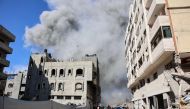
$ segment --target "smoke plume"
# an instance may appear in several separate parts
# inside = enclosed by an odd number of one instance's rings
[[[102,91],[102,103],[107,104],[114,104],[121,103],[125,101],[129,98],[129,93],[126,86],[127,82],[126,75],[124,52],[124,35],[127,22],[128,14],[128,10],[129,0],[46,0],[51,10],[49,11],[44,11],[40,16],[40,23],[35,25],[32,27],[26,27],[25,32],[25,46],[41,49],[43,48],[47,48],[52,50],[54,56],[58,58],[68,59],[73,57],[78,59],[86,54],[97,54],[99,59],[100,65],[100,80]]]

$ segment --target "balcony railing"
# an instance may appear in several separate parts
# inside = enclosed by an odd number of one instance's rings
[[[4,50],[5,51],[7,51],[5,52],[11,54],[13,50],[12,51],[12,47],[11,49],[8,45],[3,44],[5,43],[0,42],[0,48]]]
[[[9,61],[4,59],[0,57],[0,64],[6,67],[8,67],[10,63]]]
[[[148,21],[148,24],[151,25],[153,24],[157,17],[155,16],[164,15],[165,15],[164,7],[165,5],[165,0],[153,0],[149,10],[148,13],[147,17]]]

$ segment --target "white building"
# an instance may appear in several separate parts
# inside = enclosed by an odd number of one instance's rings
[[[47,53],[46,49],[45,52],[40,54],[36,53],[37,54],[32,54],[30,58],[28,69],[26,93],[26,97],[31,100],[46,100],[50,99],[54,101],[58,102],[62,104],[73,104],[85,106],[89,109],[93,109],[92,108],[97,106],[100,101],[100,93],[99,78],[99,74],[98,61],[96,55],[86,55],[83,59],[79,60],[61,61],[53,59],[50,54]]]
[[[129,16],[129,20],[126,32],[125,41],[125,49],[126,49],[125,53],[127,65],[126,65],[128,72],[127,76],[128,78],[128,87],[131,91],[133,95],[133,99],[132,99],[135,109],[143,109],[141,108],[150,109],[166,109],[170,107],[175,102],[176,92],[180,92],[177,90],[179,89],[178,84],[172,77],[171,73],[175,73],[173,61],[174,57],[176,42],[174,46],[174,33],[172,28],[176,28],[172,25],[171,27],[172,22],[176,23],[176,22],[181,20],[180,17],[171,19],[170,14],[177,16],[177,12],[179,12],[179,10],[175,12],[174,8],[178,9],[182,8],[185,14],[189,14],[185,16],[189,16],[190,14],[189,7],[187,10],[187,6],[190,6],[190,2],[187,0],[177,1],[179,0],[134,0],[130,7]],[[184,32],[188,31],[181,26],[181,31],[178,24],[178,33],[183,30]],[[184,72],[189,72],[190,67],[188,63],[188,67],[182,67],[185,69]],[[183,39],[182,37],[183,33],[177,34],[179,38]],[[183,45],[180,41],[181,50]],[[173,9],[171,14],[170,9]],[[173,5],[175,7],[168,7]],[[182,19],[184,16],[180,15]],[[184,38],[188,38],[187,35]],[[187,42],[187,39],[183,42]],[[180,14],[183,14],[181,11]]]
[[[16,74],[8,74],[8,79],[7,77],[6,85],[5,89],[4,94],[5,95],[11,98],[18,99],[23,99],[25,91],[25,89],[27,74],[25,70],[24,72],[20,72]]]

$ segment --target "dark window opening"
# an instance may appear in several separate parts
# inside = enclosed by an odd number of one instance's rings
[[[154,79],[157,79],[158,77],[157,71],[153,76]]]
[[[64,71],[63,69],[60,69],[60,75],[58,76],[65,76]]]
[[[77,100],[81,100],[82,96],[74,96],[74,99]]]
[[[157,45],[158,45],[162,38],[162,34],[161,29],[160,27],[158,31],[152,40],[151,42],[151,46],[152,52],[154,49],[154,47],[155,49]]]
[[[83,70],[81,69],[77,69],[76,72],[76,76],[83,76]]]
[[[148,83],[150,83],[150,79],[148,77],[147,82]]]
[[[55,69],[52,69],[51,74],[51,76],[56,76],[56,72]]]
[[[42,56],[40,62],[43,63],[43,58]]]
[[[65,96],[66,101],[67,100],[71,99],[71,96]]]
[[[50,84],[50,89],[53,90],[55,89],[55,84],[53,83]]]
[[[13,84],[11,83],[7,85],[9,86],[7,87],[12,88],[13,86]]]
[[[171,38],[172,36],[172,34],[169,26],[164,26],[162,27],[164,38]]]
[[[58,92],[60,90],[64,90],[64,88],[63,83],[59,83],[58,88]]]
[[[51,96],[51,99],[54,99],[54,96]]]
[[[49,76],[48,75],[48,73],[46,69],[45,71],[45,75]]]
[[[43,72],[41,71],[39,71],[39,75],[42,75]]]
[[[68,75],[72,75],[72,70],[70,68],[68,71]]]
[[[37,89],[40,90],[40,85],[39,83]]]
[[[28,75],[28,79],[30,80],[31,79],[31,75]]]
[[[57,96],[57,99],[63,99],[63,96]]]
[[[12,96],[12,92],[7,92],[7,96]]]
[[[45,88],[45,83],[43,83],[42,86],[42,88]]]
[[[33,63],[32,58],[30,62],[29,61],[29,66],[32,67],[33,67]]]
[[[145,84],[145,80],[143,79],[141,80],[140,81],[140,85],[142,88]]]

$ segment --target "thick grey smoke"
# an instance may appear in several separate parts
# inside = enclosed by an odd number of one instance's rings
[[[102,102],[106,104],[112,104],[121,103],[125,101],[129,97],[129,93],[126,87],[127,82],[126,78],[126,74],[124,52],[124,35],[127,22],[128,9],[129,1],[127,0],[47,0],[48,5],[51,7],[51,11],[45,11],[41,14],[40,19],[40,23],[32,27],[26,27],[25,36],[25,45],[27,46],[41,48],[51,48],[53,55],[59,58],[67,59],[72,57],[76,57],[78,58],[83,56],[86,54],[91,54],[96,53],[98,56],[100,64],[101,77],[102,97]]]

